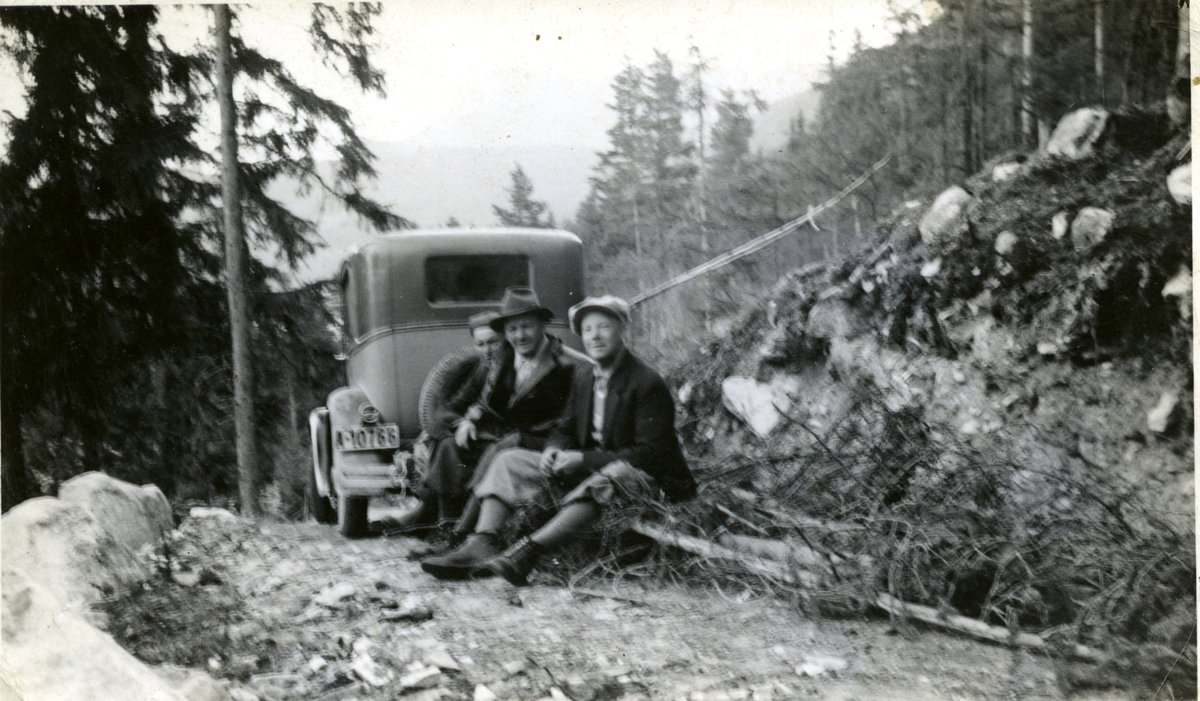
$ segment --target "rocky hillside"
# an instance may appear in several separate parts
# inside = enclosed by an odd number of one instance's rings
[[[707,477],[704,504],[691,510],[691,528],[748,542],[782,541],[825,556],[829,578],[806,594],[833,611],[877,601],[880,593],[1039,636],[1047,646],[1094,645],[1114,665],[1142,670],[1105,681],[1119,686],[1160,683],[1179,654],[1187,672],[1171,676],[1177,698],[1195,695],[1193,421],[1190,167],[1186,134],[1172,132],[1164,114],[1112,113],[1088,109],[1065,116],[1044,152],[1001,158],[930,202],[909,202],[881,228],[876,245],[848,259],[798,270],[780,280],[768,301],[736,319],[729,334],[673,373],[682,407],[681,430]]]

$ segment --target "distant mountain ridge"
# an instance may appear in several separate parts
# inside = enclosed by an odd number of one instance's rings
[[[366,142],[376,158],[377,179],[365,188],[367,194],[422,228],[440,228],[452,217],[464,226],[488,227],[497,224],[492,205],[507,206],[511,171],[519,163],[534,184],[534,199],[545,201],[559,224],[573,217],[589,189],[589,179],[603,146],[554,143],[525,143],[499,147],[490,144],[470,145],[470,138],[464,138],[463,145],[414,140]],[[272,193],[299,215],[317,222],[318,231],[327,245],[310,257],[297,273],[298,283],[334,276],[341,259],[355,242],[373,234],[354,217],[316,191],[304,196],[296,195],[292,187],[277,185]],[[783,149],[794,117],[803,110],[808,121],[814,119],[820,95],[812,90],[769,105],[766,111],[755,116],[755,131],[751,144],[753,151]]]

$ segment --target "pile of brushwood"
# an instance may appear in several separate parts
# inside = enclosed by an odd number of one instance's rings
[[[874,245],[846,259],[804,268],[783,279],[760,308],[745,311],[728,337],[716,340],[671,375],[681,406],[680,429],[702,486],[699,498],[677,506],[640,505],[629,514],[650,555],[630,563],[631,537],[614,527],[608,555],[577,573],[575,583],[599,574],[712,582],[728,594],[765,590],[793,597],[803,608],[828,615],[891,615],[1054,656],[1068,685],[1126,687],[1134,696],[1196,697],[1194,530],[1190,513],[1168,513],[1159,499],[1172,483],[1152,492],[1113,466],[1138,450],[1190,473],[1192,446],[1190,317],[1165,290],[1191,256],[1190,208],[1172,200],[1163,181],[1180,163],[1188,135],[1172,132],[1161,114],[1114,114],[1094,154],[1074,161],[1039,154],[1000,159],[962,185],[972,195],[968,233],[950,250],[929,250],[916,230],[923,206],[907,205],[882,227]],[[754,434],[722,405],[722,381],[736,374],[767,384],[789,374],[823,403],[820,413],[777,403],[781,423],[768,436]],[[1093,418],[1120,409],[1153,371],[1175,399],[1155,429],[1122,424]],[[1081,248],[1051,222],[1088,206],[1116,212],[1114,227],[1100,243]],[[978,378],[980,405],[948,408],[946,384],[967,388]],[[854,320],[816,323],[822,305]],[[1013,164],[1003,178],[993,175],[1005,163]]]

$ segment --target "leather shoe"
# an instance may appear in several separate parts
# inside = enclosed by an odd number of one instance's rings
[[[493,574],[501,576],[515,586],[524,586],[528,584],[527,578],[544,549],[542,546],[526,537],[524,537],[499,556],[490,559],[483,564],[483,568]]]
[[[460,547],[448,553],[427,558],[421,562],[422,570],[440,579],[469,579],[484,563],[500,554],[495,535],[490,533],[472,533]]]

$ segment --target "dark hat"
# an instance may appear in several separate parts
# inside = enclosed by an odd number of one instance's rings
[[[490,327],[492,322],[500,316],[496,311],[486,311],[469,316],[467,320],[468,329],[472,334],[477,329],[483,327]]]
[[[543,322],[549,321],[554,315],[551,310],[540,305],[536,292],[528,287],[511,287],[506,289],[502,299],[499,315],[489,323],[492,329],[502,333],[506,322],[515,317],[529,314],[533,314]]]
[[[581,302],[570,308],[568,312],[568,317],[570,325],[577,335],[581,335],[581,325],[584,317],[590,311],[599,311],[619,320],[623,325],[627,326],[630,320],[630,308],[628,303],[623,299],[610,295],[605,295],[600,297],[588,297]]]

